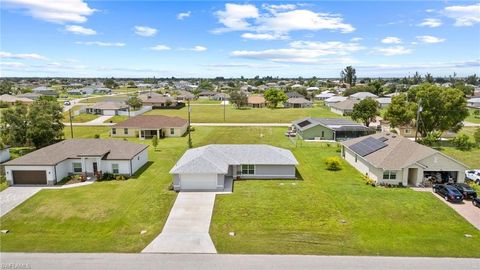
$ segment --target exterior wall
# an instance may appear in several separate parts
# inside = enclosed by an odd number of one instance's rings
[[[55,176],[55,171],[54,166],[5,166],[5,174],[7,182],[9,185],[13,185],[13,175],[12,171],[46,171],[47,181],[47,185],[52,185],[56,183]]]
[[[130,167],[130,160],[102,160],[98,170],[102,170],[103,173],[107,172],[109,173],[113,173],[112,168],[112,164],[118,164],[119,168],[118,174],[129,175],[131,174]]]
[[[110,133],[112,137],[136,137],[138,136],[139,130],[135,128],[127,128],[127,133],[123,132],[125,131],[125,128],[115,128],[116,130],[116,134],[112,134],[112,130]],[[114,128],[113,126],[112,129]]]
[[[217,189],[224,189],[225,175],[221,174],[218,174],[217,177]]]
[[[248,179],[296,179],[295,170],[295,165],[255,165],[255,175],[241,175],[241,168],[240,164],[237,168],[239,178]]]
[[[184,126],[176,128],[174,128],[174,134],[170,134],[170,128],[166,128],[165,131],[165,136],[168,137],[179,137],[183,136],[186,132],[187,130],[188,124],[187,122]]]
[[[9,148],[5,149],[0,150],[0,163],[4,162],[10,159],[10,155]]]
[[[117,114],[117,111],[115,110],[103,110],[102,115],[109,116],[113,116]]]
[[[318,125],[313,127],[302,132],[301,133],[302,138],[306,140],[312,140],[316,138],[317,137],[322,137],[322,140],[333,140],[334,138],[334,133],[332,130],[325,127],[321,125]],[[322,130],[324,134],[323,138],[322,136]]]
[[[352,151],[346,147],[342,147],[342,157],[351,165],[355,168],[363,175],[367,175],[372,179],[376,181],[382,180],[383,171],[380,170],[372,166],[360,156],[356,154]],[[357,160],[355,162],[355,156],[357,156]]]
[[[331,112],[341,115],[344,115],[344,112],[343,111],[333,107],[330,107]]]
[[[178,190],[176,191],[180,190],[180,175],[178,174],[173,174],[173,186],[174,190]]]
[[[132,170],[131,174],[133,174],[144,165],[148,162],[148,148],[145,149],[134,157],[131,161],[132,163]]]
[[[422,170],[424,171],[457,171],[457,182],[463,183],[464,181],[466,167],[459,163],[451,159],[440,153],[437,153],[418,162],[427,167]],[[423,178],[423,171],[422,176]]]

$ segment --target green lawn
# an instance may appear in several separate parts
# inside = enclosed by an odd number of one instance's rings
[[[121,102],[126,101],[128,97],[125,95],[120,95],[110,96],[106,95],[104,96],[99,96],[86,99],[81,101],[83,103],[92,103],[108,101]]]
[[[110,127],[104,126],[73,126],[73,134],[74,134],[73,138],[93,138],[95,134],[99,134],[102,138],[109,138],[109,135]],[[65,126],[64,131],[64,135],[66,139],[70,139],[71,137],[71,131],[70,126]]]
[[[220,105],[221,103],[221,101],[208,99],[203,98],[199,98],[195,100],[193,100],[192,99],[191,104],[215,104]]]
[[[328,108],[322,106],[318,106],[311,108],[287,109],[287,108],[270,109],[266,108],[246,109],[236,109],[232,106],[225,106],[225,122],[240,123],[289,123],[294,120],[304,117],[312,116],[313,117],[325,117],[336,118],[343,116],[330,112]],[[220,106],[191,106],[191,121],[194,123],[219,123],[224,122],[224,107],[219,105]],[[156,115],[179,116],[184,118],[188,118],[188,111],[185,106],[184,108],[175,110],[153,110],[146,113],[148,115],[156,114]]]
[[[80,110],[82,106],[78,105],[76,105],[71,108],[72,113],[72,122],[77,123],[81,123],[88,122],[95,119],[99,117],[99,115],[96,115],[83,113],[76,115],[75,116],[74,112]],[[69,121],[70,114],[69,111],[65,111],[67,112],[63,112],[63,116],[64,120],[62,120],[66,123],[69,123],[70,119]]]
[[[470,115],[465,119],[465,121],[473,123],[479,123],[480,125],[480,118],[479,116],[475,116],[474,113],[475,109],[469,109],[469,111]],[[477,110],[479,110],[478,108]]]
[[[285,128],[253,127],[197,127],[192,135],[194,146],[216,143],[265,143],[292,149],[300,164],[298,168],[302,180],[239,181],[235,183],[233,194],[217,196],[210,232],[219,253],[328,254],[443,256],[480,257],[480,232],[464,220],[446,205],[431,194],[404,189],[373,188],[364,184],[359,173],[344,162],[342,171],[332,172],[325,170],[324,158],[339,155],[334,145],[301,142],[297,148],[283,135]],[[168,171],[186,149],[187,138],[160,139],[157,153],[150,149],[150,160],[154,162],[137,178],[124,181],[101,182],[79,188],[60,190],[44,190],[0,219],[1,229],[9,229],[11,233],[0,235],[1,251],[72,252],[139,252],[160,232],[176,195],[167,189],[171,182]],[[93,132],[91,127],[75,127],[74,133],[83,138],[96,132],[108,138],[108,128],[100,127]],[[232,231],[237,232],[234,238],[227,234]],[[140,236],[140,230],[147,230],[146,234]],[[463,234],[471,234],[473,238],[465,238]],[[130,139],[142,143],[150,142]]]
[[[126,120],[127,118],[128,120],[128,116],[116,115],[111,118],[103,122],[108,123],[118,123]]]

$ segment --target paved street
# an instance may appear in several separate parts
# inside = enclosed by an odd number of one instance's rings
[[[63,270],[67,269],[71,270],[90,269],[114,270],[125,269],[160,269],[164,270],[173,269],[181,269],[186,270],[191,269],[200,270],[205,269],[212,270],[221,269],[240,270],[244,269],[281,270],[299,269],[306,270],[312,269],[333,270],[357,270],[361,269],[370,270],[435,270],[439,269],[458,270],[480,270],[480,259],[432,258],[404,257],[367,257],[345,256],[312,256],[290,255],[229,255],[207,254],[73,254],[63,253],[59,254],[37,253],[1,253],[1,269]]]

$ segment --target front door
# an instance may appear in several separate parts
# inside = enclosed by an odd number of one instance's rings
[[[96,174],[98,171],[97,162],[93,162],[93,172]]]

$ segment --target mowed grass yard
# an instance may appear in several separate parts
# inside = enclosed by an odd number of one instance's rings
[[[289,140],[283,136],[284,128],[255,127],[196,127],[191,136],[195,147],[212,143],[266,143],[291,149],[300,163],[298,170],[302,180],[239,181],[235,183],[233,194],[217,196],[210,233],[218,251],[222,253],[320,254],[442,256],[480,257],[480,232],[431,194],[404,189],[373,188],[364,184],[359,173],[344,162],[341,171],[332,172],[325,169],[324,161],[327,157],[340,155],[333,144],[301,143],[295,148]],[[135,179],[124,181],[99,182],[85,187],[62,190],[44,190],[0,219],[1,229],[9,229],[11,233],[0,235],[1,251],[80,252],[140,252],[161,230],[176,196],[174,192],[168,190],[171,180],[168,171],[186,149],[187,141],[184,137],[160,140],[157,153],[150,148],[150,159],[153,163]],[[87,137],[89,127],[75,127],[74,134]],[[104,128],[103,137],[108,137],[108,128]],[[233,231],[237,233],[234,238],[227,234]],[[146,234],[140,236],[140,230],[147,230]],[[466,238],[463,234],[471,234],[473,238]],[[150,142],[131,139],[143,143]]]
[[[477,116],[474,114],[475,110],[480,110],[480,109],[469,109],[469,116],[464,120],[471,123],[475,123],[480,124],[480,116]]]
[[[475,147],[470,150],[460,150],[450,144],[448,144],[441,147],[440,150],[446,154],[460,161],[466,165],[473,169],[480,169],[480,147]],[[469,136],[471,141],[474,142],[473,135],[477,127],[465,127],[459,132]]]
[[[206,105],[205,106],[199,105],[197,106],[191,106],[191,121],[194,123],[220,123],[224,122],[229,123],[289,123],[294,120],[309,116],[314,117],[336,118],[341,117],[340,115],[330,112],[329,108],[319,105],[312,108],[298,108],[294,109],[282,108],[273,109],[263,108],[258,108],[236,109],[231,105],[227,105],[225,108],[225,122],[224,119],[224,106]],[[177,109],[153,110],[146,113],[148,115],[155,115],[178,116],[187,119],[188,115],[188,109],[185,107],[181,109]]]

